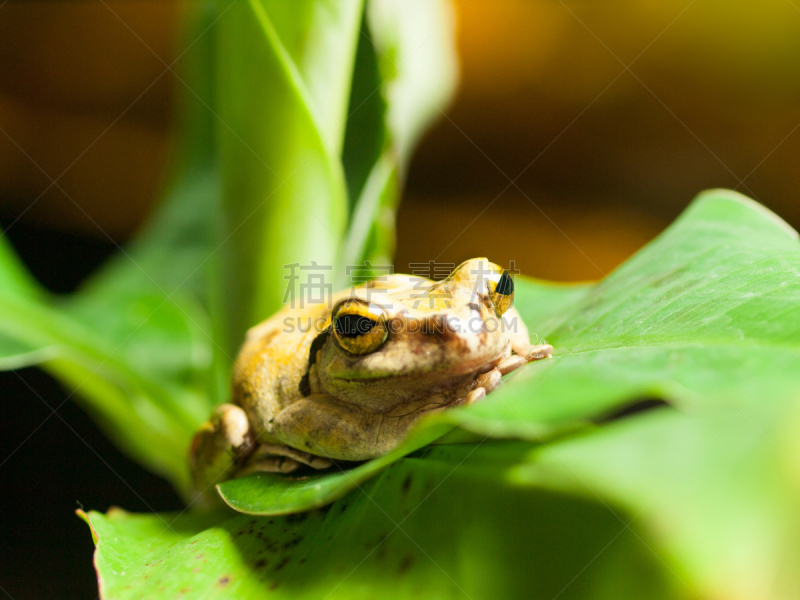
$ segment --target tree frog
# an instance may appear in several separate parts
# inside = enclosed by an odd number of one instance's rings
[[[514,285],[509,273],[483,257],[463,262],[445,279],[438,282],[416,276],[393,274],[337,294],[321,303],[286,308],[249,331],[233,370],[232,403],[220,406],[194,436],[189,455],[194,483],[201,492],[220,481],[254,471],[289,473],[304,465],[323,470],[337,461],[363,461],[389,452],[401,443],[413,425],[424,415],[478,401],[499,385],[502,376],[531,361],[550,357],[554,348],[547,344],[531,345],[527,329],[513,307]]]

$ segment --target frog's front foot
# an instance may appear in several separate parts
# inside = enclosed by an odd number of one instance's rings
[[[193,438],[190,451],[190,468],[196,490],[201,494],[206,494],[212,486],[233,476],[254,449],[254,437],[246,414],[240,407],[230,404],[223,404],[213,412],[208,422],[203,424]]]
[[[333,465],[331,460],[292,448],[285,445],[272,443],[259,443],[251,427],[245,411],[237,405],[223,404],[215,410],[208,422],[202,425],[192,441],[190,456],[190,466],[195,488],[202,495],[213,496],[213,486],[228,479],[255,472],[268,472],[289,473],[304,465],[317,469],[324,469]]]

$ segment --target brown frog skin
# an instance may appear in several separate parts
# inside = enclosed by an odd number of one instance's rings
[[[250,330],[234,367],[232,404],[220,405],[194,437],[190,453],[192,476],[199,491],[205,491],[217,482],[254,471],[291,472],[304,464],[320,470],[331,466],[333,460],[362,461],[389,452],[401,443],[413,425],[424,415],[479,400],[499,384],[502,376],[530,361],[551,357],[552,347],[546,344],[531,346],[526,328],[513,306],[513,280],[503,269],[483,258],[466,261],[440,282],[407,275],[390,275],[333,296],[330,302],[285,309]]]

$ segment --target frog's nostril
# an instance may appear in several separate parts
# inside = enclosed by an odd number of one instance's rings
[[[449,328],[448,319],[443,315],[433,315],[425,319],[421,324],[421,333],[425,335],[430,335],[440,337],[448,333]]]

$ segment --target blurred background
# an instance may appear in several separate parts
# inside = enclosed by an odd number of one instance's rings
[[[800,228],[800,132],[800,2],[785,0],[725,2],[718,0],[606,0],[455,0],[461,68],[460,91],[414,154],[398,219],[397,271],[407,271],[409,263],[435,261],[449,263],[484,254],[503,265],[512,259],[526,275],[562,281],[602,278],[670,223],[701,189],[733,187],[763,203]],[[31,270],[51,291],[68,292],[139,229],[160,189],[170,148],[175,78],[163,65],[174,60],[180,4],[176,1],[28,2],[0,1],[0,225]],[[2,520],[0,527],[0,591],[13,598],[95,597],[94,574],[87,567],[93,546],[88,531],[72,512],[79,504],[105,511],[113,501],[130,510],[165,510],[182,505],[169,486],[122,457],[78,408],[68,402],[54,415],[50,409],[65,400],[64,391],[36,370],[25,370],[21,381],[14,373],[0,373]]]

